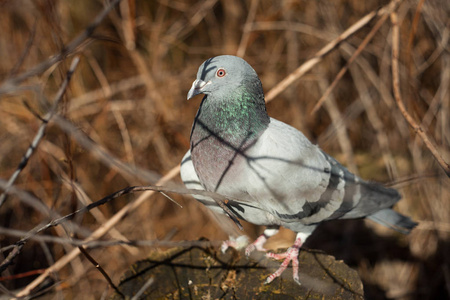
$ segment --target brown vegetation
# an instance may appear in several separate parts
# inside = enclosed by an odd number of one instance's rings
[[[192,197],[173,193],[169,195],[182,209],[160,193],[146,192],[122,196],[58,226],[54,226],[34,235],[35,229],[128,186],[179,184],[178,165],[189,146],[189,133],[200,99],[184,100],[199,66],[207,58],[222,54],[240,55],[252,65],[260,76],[268,99],[268,114],[301,130],[312,140],[364,178],[383,182],[400,190],[404,198],[395,208],[421,223],[409,236],[403,236],[368,221],[355,220],[323,224],[305,246],[323,250],[357,269],[363,280],[367,299],[444,299],[450,297],[450,191],[448,163],[450,159],[450,52],[450,4],[449,0],[337,1],[202,0],[198,1],[121,1],[109,11],[104,8],[103,1],[3,0],[0,6],[0,195],[0,264],[6,268],[0,275],[0,294],[27,295],[37,285],[51,287],[53,292],[62,297],[98,298],[112,293],[106,277],[116,284],[130,263],[145,257],[150,247],[170,246],[182,241],[195,241],[202,237],[218,242],[228,237]],[[289,246],[294,236],[289,232],[283,231],[269,242],[272,248]],[[254,238],[262,229],[243,222],[247,234]],[[101,266],[103,274],[88,261],[89,256]],[[136,241],[137,246],[111,243],[118,241]],[[90,246],[81,254],[77,246]],[[74,71],[69,83],[68,70]],[[19,165],[25,168],[15,175]],[[15,179],[11,188],[6,182]],[[26,167],[22,162],[28,156]]]

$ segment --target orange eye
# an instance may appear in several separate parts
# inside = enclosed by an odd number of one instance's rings
[[[218,69],[216,73],[216,76],[219,77],[224,77],[226,75],[226,71],[225,70],[221,68],[222,69]]]

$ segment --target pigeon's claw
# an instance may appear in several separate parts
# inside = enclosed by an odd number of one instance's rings
[[[250,256],[251,253],[256,250],[258,251],[267,252],[267,251],[263,246],[266,241],[267,241],[267,237],[263,234],[264,235],[259,236],[255,241],[246,247],[245,252],[246,256]]]
[[[300,285],[299,276],[299,264],[298,260],[299,248],[293,246],[284,253],[277,254],[273,253],[267,253],[266,256],[277,260],[284,259],[284,260],[278,269],[266,279],[265,284],[269,284],[276,278],[281,276],[281,275],[286,269],[292,260],[293,275],[293,279]]]
[[[275,253],[266,253],[266,257],[272,258],[278,260],[284,259],[279,268],[272,274],[266,279],[265,284],[269,284],[276,278],[281,276],[281,275],[286,269],[292,260],[293,279],[296,283],[301,284],[299,280],[299,263],[298,258],[299,254],[299,250],[302,245],[302,239],[298,236],[293,246],[288,248],[286,252],[277,254]]]

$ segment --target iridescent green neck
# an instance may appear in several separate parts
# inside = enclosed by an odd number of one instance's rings
[[[266,111],[260,80],[255,80],[233,88],[229,86],[221,93],[216,92],[205,96],[199,109],[191,133],[191,155],[195,170],[201,182],[207,190],[216,191],[226,176],[234,176],[232,172],[238,170],[236,166],[246,162],[246,151],[268,127],[270,119]]]
[[[223,95],[219,98],[215,95],[211,95],[205,96],[200,107],[196,117],[191,137],[191,147],[205,139],[214,139],[215,143],[219,142],[227,144],[230,146],[239,148],[252,142],[266,129],[270,121],[266,111],[264,98],[259,81],[258,83],[241,85],[225,95]],[[207,144],[214,142],[211,140]]]

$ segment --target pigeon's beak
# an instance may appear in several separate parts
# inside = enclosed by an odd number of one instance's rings
[[[188,100],[195,96],[204,92],[204,87],[211,83],[211,81],[206,82],[202,80],[198,79],[197,79],[193,82],[192,86],[187,95],[187,100]]]

